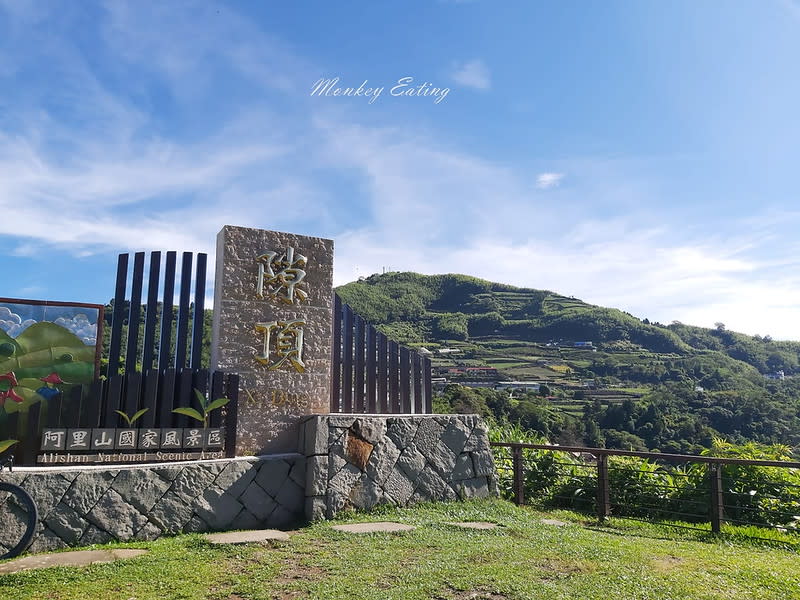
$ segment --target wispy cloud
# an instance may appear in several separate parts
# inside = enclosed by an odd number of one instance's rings
[[[558,186],[565,175],[562,173],[542,173],[537,176],[536,183],[536,187],[540,189],[547,189]]]
[[[56,250],[80,256],[103,250],[162,249],[213,251],[215,233],[225,224],[288,230],[336,239],[336,284],[387,268],[431,273],[461,272],[521,286],[550,289],[661,321],[676,319],[710,326],[719,319],[735,329],[800,339],[800,325],[793,314],[800,303],[800,250],[770,246],[773,232],[787,221],[783,217],[739,223],[742,235],[711,238],[706,227],[689,230],[672,225],[682,217],[652,210],[659,200],[649,166],[599,157],[517,165],[457,147],[410,119],[378,121],[345,108],[303,103],[314,68],[223,6],[219,14],[162,8],[155,22],[125,3],[113,3],[97,19],[106,54],[88,58],[67,33],[35,32],[40,15],[25,21],[25,36],[0,39],[0,56],[18,56],[22,64],[0,62],[0,84],[7,92],[0,115],[0,233],[7,241],[5,254],[29,255]],[[462,85],[485,91],[491,87],[490,71],[481,60],[456,65],[451,77]],[[25,86],[11,86],[12,78],[48,62],[56,81],[36,80]],[[210,95],[219,80],[236,80],[238,94]],[[167,113],[151,110],[154,96],[161,98]],[[153,22],[176,28],[169,36]],[[219,38],[237,41],[220,49]],[[570,186],[560,186],[568,172]]]
[[[488,90],[491,86],[491,78],[489,70],[485,63],[479,59],[475,59],[462,63],[455,64],[451,73],[452,80],[463,86],[481,90]]]

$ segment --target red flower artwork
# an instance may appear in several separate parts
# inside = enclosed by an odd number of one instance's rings
[[[9,388],[5,390],[0,389],[0,406],[4,406],[6,400],[9,399],[19,403],[23,402],[25,400],[14,392],[13,388],[19,384],[14,373],[10,372],[0,376],[0,382],[8,382]]]

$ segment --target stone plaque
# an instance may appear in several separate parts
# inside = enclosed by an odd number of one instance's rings
[[[332,294],[333,244],[331,240],[249,228],[226,226],[218,233],[211,368],[240,374],[239,410],[236,435],[238,455],[248,455],[297,451],[297,423],[303,415],[328,413],[329,408],[332,330]]]

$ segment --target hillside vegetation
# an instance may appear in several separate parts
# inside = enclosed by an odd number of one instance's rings
[[[337,294],[359,314],[399,342],[432,350],[434,368],[442,374],[455,367],[486,367],[497,370],[496,380],[537,381],[545,384],[538,395],[486,389],[446,389],[439,410],[478,410],[488,415],[513,419],[555,440],[619,447],[691,452],[710,446],[715,435],[735,441],[794,444],[800,443],[800,383],[793,377],[800,372],[800,342],[775,341],[769,336],[749,336],[727,330],[721,322],[713,330],[675,322],[665,325],[636,317],[617,309],[597,306],[549,291],[514,287],[457,274],[427,276],[403,271],[372,276],[337,288]],[[786,379],[766,379],[782,371]]]

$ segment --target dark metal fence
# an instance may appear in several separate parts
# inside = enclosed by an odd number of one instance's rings
[[[188,369],[177,370],[170,368],[162,372],[153,369],[144,374],[134,372],[126,375],[117,375],[108,380],[99,380],[88,386],[74,386],[65,393],[52,398],[45,404],[35,403],[25,412],[12,413],[4,424],[0,424],[0,439],[17,438],[23,440],[12,451],[15,456],[15,463],[24,466],[35,466],[43,429],[57,428],[104,428],[125,427],[125,421],[115,410],[133,416],[138,410],[147,409],[134,426],[140,428],[186,428],[199,425],[187,417],[173,412],[175,408],[197,405],[193,390],[197,389],[210,399],[226,397],[231,399],[223,411],[212,411],[209,416],[209,427],[222,427],[227,431],[225,447],[226,457],[235,456],[236,444],[234,432],[237,418],[239,375]]]
[[[518,505],[530,504],[568,508],[594,513],[601,522],[609,517],[646,521],[668,522],[671,526],[708,530],[708,523],[712,532],[719,533],[728,525],[769,528],[788,533],[800,533],[800,462],[753,460],[519,443],[492,443],[502,490]]]
[[[432,411],[431,364],[430,359],[391,340],[357,314],[334,293],[333,300],[333,347],[330,409],[332,413],[403,414],[426,414]]]
[[[207,258],[207,254],[197,253],[194,291],[192,295],[192,279],[193,253],[182,252],[177,318],[173,313],[176,278],[177,253],[173,251],[166,252],[159,316],[159,286],[161,279],[161,252],[155,251],[150,253],[146,304],[142,304],[144,280],[145,252],[139,252],[134,255],[129,298],[127,294],[127,282],[129,275],[129,254],[119,254],[112,316],[108,363],[106,374],[109,378],[120,373],[123,366],[125,372],[146,372],[154,368],[163,371],[169,367],[197,369],[201,368]],[[144,329],[140,332],[144,312]],[[173,341],[173,323],[176,335]]]
[[[149,267],[145,284],[145,252],[134,254],[131,272],[129,254],[119,254],[111,320],[109,350],[106,367],[101,377],[90,385],[74,386],[44,404],[35,402],[26,412],[11,414],[5,423],[0,424],[0,439],[11,438],[22,440],[14,450],[17,464],[30,465],[35,463],[42,430],[47,427],[79,428],[106,427],[123,427],[126,421],[116,411],[132,416],[139,410],[147,409],[135,426],[148,428],[191,427],[190,417],[172,413],[175,408],[196,406],[195,389],[211,400],[225,396],[230,400],[223,410],[210,414],[211,426],[226,428],[226,453],[234,456],[238,393],[238,375],[219,372],[209,373],[202,365],[207,254],[198,254],[195,261],[192,253],[182,252],[178,285],[179,301],[176,316],[173,306],[176,289],[177,252],[165,252],[162,278],[162,252],[150,252]]]

